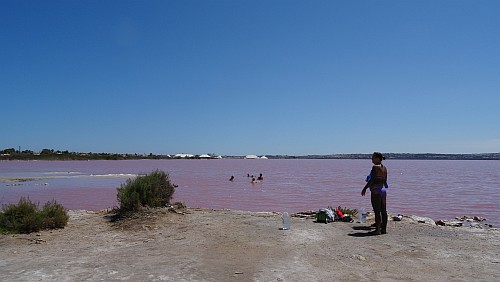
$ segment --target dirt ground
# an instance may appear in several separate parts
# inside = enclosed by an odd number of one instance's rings
[[[104,212],[70,211],[70,219],[67,227],[61,230],[47,231],[26,235],[0,235],[0,281],[107,281],[118,280],[141,281],[399,281],[500,281],[500,231],[492,229],[458,228],[421,224],[406,218],[399,222],[389,221],[388,234],[377,236],[367,236],[370,220],[365,226],[358,223],[336,223],[325,224],[315,223],[313,219],[292,218],[291,230],[281,230],[281,215],[277,213],[259,213],[223,210],[187,209],[180,213],[170,212],[166,210],[151,212],[135,219],[111,223]]]

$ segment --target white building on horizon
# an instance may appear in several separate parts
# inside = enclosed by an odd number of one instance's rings
[[[247,155],[246,154],[245,159],[257,159],[260,158],[256,155]]]
[[[173,157],[176,158],[191,158],[195,156],[191,154],[190,154],[177,154]]]
[[[245,159],[269,159],[265,156],[258,157],[257,155],[254,155],[250,154],[252,155],[247,155],[246,154]]]

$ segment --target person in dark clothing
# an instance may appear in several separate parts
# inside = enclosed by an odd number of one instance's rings
[[[387,234],[387,212],[386,208],[387,190],[386,191],[387,183],[387,168],[381,163],[384,158],[382,154],[378,152],[374,152],[372,156],[372,160],[373,166],[370,175],[369,180],[361,192],[362,197],[366,194],[366,191],[369,187],[371,194],[371,201],[372,205],[375,215],[375,231],[372,232],[373,235]]]

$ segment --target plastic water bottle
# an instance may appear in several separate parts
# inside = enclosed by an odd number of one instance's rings
[[[365,224],[366,222],[366,212],[364,208],[361,208],[360,213],[360,219],[359,221],[361,224]]]
[[[282,230],[289,230],[290,228],[290,217],[288,213],[286,212],[285,211],[282,215]]]

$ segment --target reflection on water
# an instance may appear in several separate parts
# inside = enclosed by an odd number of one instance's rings
[[[1,204],[17,202],[22,195],[40,203],[55,199],[69,209],[83,209],[96,210],[116,206],[116,190],[126,179],[158,169],[168,172],[173,183],[179,185],[174,195],[174,201],[182,201],[189,206],[219,209],[223,208],[256,211],[290,211],[315,210],[329,206],[345,206],[353,208],[371,208],[369,197],[360,197],[364,181],[371,168],[371,160],[221,160],[145,160],[123,161],[72,161],[0,162],[0,200]],[[437,219],[466,215],[475,215],[488,218],[490,223],[500,225],[499,205],[500,197],[496,192],[500,178],[500,161],[435,161],[385,160],[385,164],[389,170],[388,210],[393,213],[416,214]],[[252,184],[248,175],[257,177],[261,172],[265,180]],[[235,181],[228,181],[233,174]],[[30,181],[19,182],[22,178]]]

